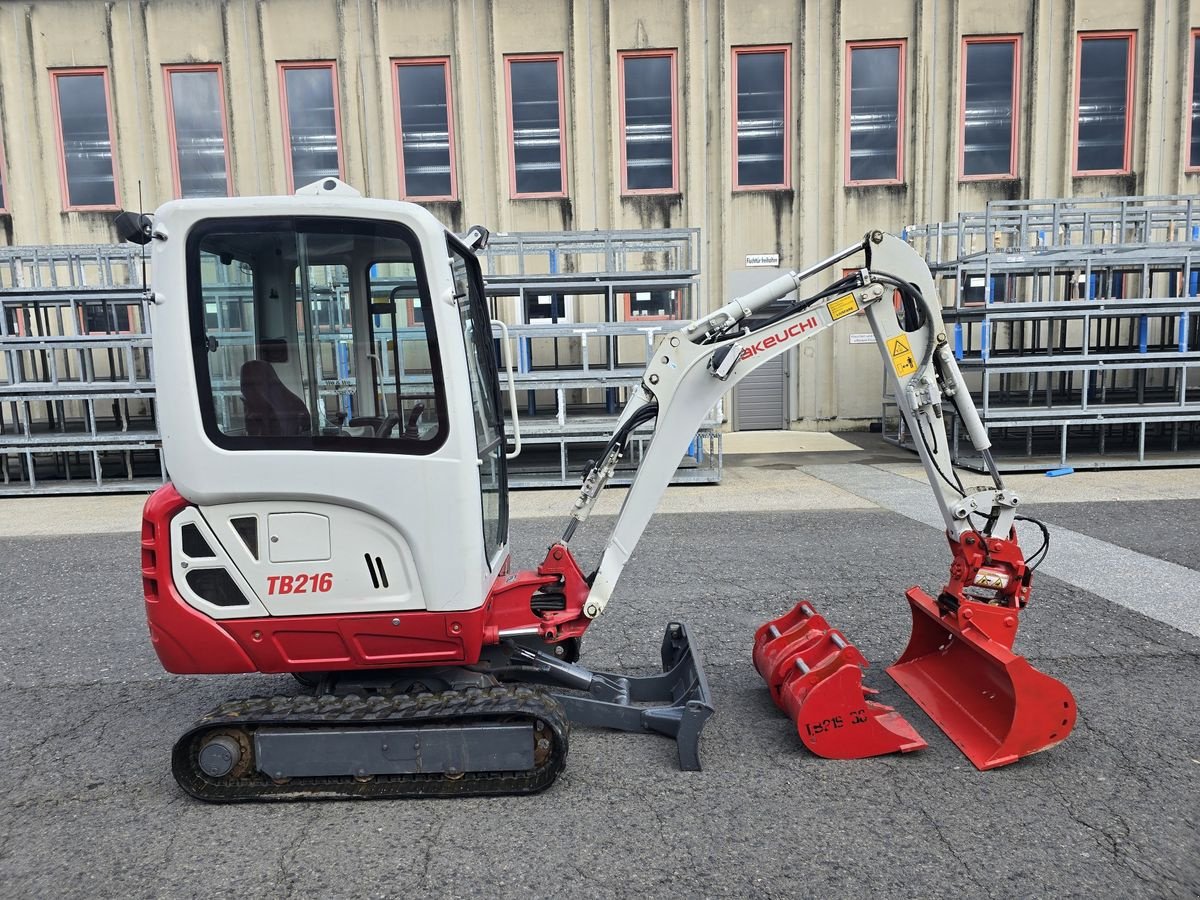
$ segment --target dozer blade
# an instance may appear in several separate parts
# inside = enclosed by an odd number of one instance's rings
[[[861,652],[813,610],[809,603],[803,601],[787,614],[764,625],[755,634],[754,665],[767,682],[776,705],[793,719],[803,744],[817,756],[839,759],[859,759],[896,752],[907,752],[928,746],[896,710],[868,699],[874,692],[862,686],[862,669],[868,665]]]
[[[887,672],[912,697],[979,770],[999,767],[1061,743],[1070,733],[1077,717],[1074,696],[1064,684],[1032,667],[1026,659],[1013,653],[1002,639],[1015,634],[1016,616],[1005,609],[976,604],[960,611],[943,613],[934,599],[917,587],[905,592],[912,610],[913,630],[905,652]],[[987,628],[1002,636],[1000,641],[988,636]]]
[[[572,724],[610,728],[631,732],[653,732],[673,738],[676,742],[679,766],[683,771],[700,771],[700,738],[704,725],[715,709],[700,654],[683,623],[667,624],[661,647],[661,673],[643,676],[589,670],[577,664],[565,662],[543,652],[520,646],[514,647],[514,660],[529,669],[528,680],[570,688],[573,692],[556,692],[551,695],[561,704]]]

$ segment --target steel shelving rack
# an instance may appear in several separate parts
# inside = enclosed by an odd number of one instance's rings
[[[1200,464],[1200,198],[1189,196],[1095,198],[992,202],[984,211],[961,214],[955,222],[909,227],[905,236],[925,257],[934,274],[954,350],[1005,469],[1034,471],[1065,466],[1080,468]],[[891,398],[884,395],[884,434],[895,443],[911,445]],[[957,464],[978,469],[981,464],[957,423],[952,422],[953,455]]]
[[[155,414],[156,404],[144,261],[140,248],[124,245],[3,248],[0,256],[0,494],[117,491],[151,489],[165,478]],[[506,322],[516,349],[514,383],[525,399],[520,417],[526,452],[509,468],[512,487],[576,484],[583,464],[606,442],[625,397],[637,383],[658,336],[696,313],[699,276],[699,231],[692,230],[496,234],[482,257],[493,316]],[[724,412],[720,404],[709,415],[677,472],[676,481],[719,481],[724,466],[719,430]],[[238,332],[232,308],[249,299],[245,285],[231,284],[214,305],[224,342],[253,341],[250,332]],[[333,404],[356,387],[332,366],[318,372],[319,394]],[[329,346],[348,339],[348,312],[336,301],[319,339]],[[667,298],[669,315],[639,315],[629,297]],[[237,394],[236,373],[213,372],[217,393]],[[648,432],[642,428],[631,440],[630,466],[640,457]],[[423,328],[400,329],[399,339],[422,336]],[[612,481],[627,482],[631,471],[623,468]],[[552,316],[538,316],[548,297]],[[384,370],[384,383],[394,383],[396,373]]]

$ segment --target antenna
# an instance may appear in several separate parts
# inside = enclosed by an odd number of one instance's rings
[[[143,244],[141,272],[143,290],[149,293],[149,288],[147,280],[147,260],[148,244]],[[139,214],[144,214],[144,210],[142,190],[142,182],[140,178],[138,181],[138,199]]]

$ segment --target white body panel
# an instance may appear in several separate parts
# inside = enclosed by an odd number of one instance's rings
[[[363,198],[332,179],[333,191],[313,184],[296,196],[179,201],[164,204],[155,214],[153,252],[153,326],[159,423],[170,481],[185,499],[206,509],[239,502],[260,511],[270,506],[312,512],[331,503],[373,517],[381,534],[391,534],[394,551],[406,559],[396,570],[397,584],[403,567],[411,577],[403,607],[391,601],[362,605],[350,595],[328,612],[385,608],[469,609],[481,605],[494,577],[484,554],[476,444],[463,335],[456,308],[444,228],[425,210],[412,204]],[[449,420],[445,442],[429,455],[327,451],[226,450],[209,441],[202,424],[193,357],[195,349],[189,323],[186,245],[189,228],[204,219],[279,216],[337,216],[398,222],[412,230],[420,242],[432,300],[426,314],[433,316],[440,347]],[[330,531],[336,558],[339,538],[336,526]],[[287,613],[303,611],[289,604]]]
[[[416,610],[426,607],[413,555],[405,539],[386,522],[372,515],[340,506],[257,501],[201,507],[203,517],[269,615],[312,615],[316,614]],[[323,558],[274,562],[269,556],[280,542],[272,542],[274,524],[281,520],[297,522],[297,518],[324,523],[325,543],[330,552]],[[258,517],[259,554],[256,560],[229,520],[249,516]],[[321,584],[321,575],[328,575],[328,589]],[[386,578],[380,580],[380,567]]]
[[[197,508],[186,508],[171,520],[171,553],[173,580],[176,588],[185,601],[195,609],[215,619],[254,618],[266,616],[268,613],[258,594],[239,570],[241,563],[225,550],[224,543],[216,535]],[[223,569],[230,575],[246,601],[244,605],[224,606],[210,602],[199,595],[187,581],[187,574],[207,569]],[[181,534],[184,526],[194,525],[214,555],[194,557],[184,552]],[[235,551],[242,546],[236,537],[228,543]]]

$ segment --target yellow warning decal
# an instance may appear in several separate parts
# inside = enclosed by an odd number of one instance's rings
[[[908,340],[906,336],[902,335],[887,340],[886,342],[893,366],[897,375],[902,376],[914,373],[918,368]]]
[[[857,312],[859,308],[856,299],[853,294],[848,294],[828,303],[827,307],[832,319],[836,321],[841,318]]]

